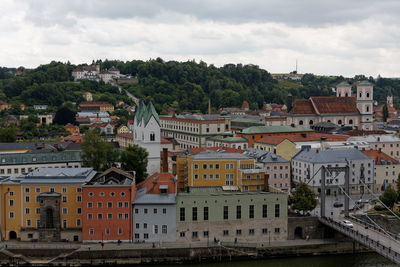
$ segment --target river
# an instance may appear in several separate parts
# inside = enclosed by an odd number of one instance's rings
[[[393,267],[397,265],[387,260],[381,256],[375,253],[363,253],[361,254],[331,255],[325,256],[300,257],[288,258],[281,258],[253,261],[243,261],[219,263],[196,264],[170,265],[164,266],[173,267],[191,267],[195,266],[214,267],[242,267],[248,265],[252,267],[328,267]]]

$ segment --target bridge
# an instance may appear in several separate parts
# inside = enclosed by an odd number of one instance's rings
[[[369,222],[364,221],[350,215],[349,208],[350,199],[354,201],[350,196],[349,191],[349,165],[345,167],[321,167],[321,208],[319,220],[321,223],[337,231],[359,243],[367,247],[395,263],[400,265],[400,236],[394,234],[389,232],[388,229],[384,229],[370,218],[367,214],[365,216],[371,221]],[[345,196],[344,210],[344,214],[337,214],[333,216],[331,212],[332,217],[326,217],[326,207],[325,203],[326,195],[326,181],[325,177],[327,172],[331,174],[336,171],[336,176],[341,172],[345,172],[345,181],[344,188],[337,184]],[[400,218],[389,209],[385,204],[381,203],[386,209],[390,210],[395,217],[400,220]],[[344,220],[351,221],[352,226],[345,224]],[[360,182],[365,184],[363,179],[360,176]],[[360,208],[357,202],[355,208]],[[365,185],[365,189],[369,190],[367,186]],[[375,196],[378,201],[380,201],[378,197]],[[311,180],[315,177],[313,176],[310,180]]]

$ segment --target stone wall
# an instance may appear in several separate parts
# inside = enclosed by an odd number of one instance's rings
[[[300,217],[288,217],[288,240],[301,239],[306,239],[307,235],[311,239],[320,239],[324,238],[324,231],[325,227],[318,221],[318,217],[310,216],[304,216]]]

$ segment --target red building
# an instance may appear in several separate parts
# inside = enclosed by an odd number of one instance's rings
[[[132,240],[132,202],[134,198],[135,190],[135,181],[132,175],[114,167],[107,170],[103,173],[96,176],[89,182],[83,185],[83,197],[82,201],[83,209],[83,217],[82,232],[83,242],[108,242],[121,240],[126,242]]]

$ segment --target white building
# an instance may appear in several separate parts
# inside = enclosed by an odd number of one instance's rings
[[[391,134],[383,134],[381,135],[375,135],[359,136],[355,136],[351,137],[346,141],[364,142],[368,143],[370,148],[376,150],[380,150],[386,154],[398,160],[400,159],[400,139],[398,136]]]
[[[149,176],[157,172],[160,172],[160,131],[160,120],[156,111],[152,103],[151,102],[146,106],[141,100],[135,114],[134,123],[134,143],[147,150],[149,154],[148,159],[147,172]]]
[[[321,179],[321,167],[345,167],[348,163],[350,168],[349,172],[350,180],[350,194],[360,194],[368,191],[367,190],[359,179],[364,179],[364,183],[372,190],[374,183],[374,159],[368,157],[355,148],[351,148],[343,150],[326,150],[322,151],[305,148],[294,156],[292,159],[292,174],[293,182],[297,184],[304,182],[316,191],[320,193]],[[338,185],[344,188],[345,180],[345,176],[344,172],[334,173],[336,172],[331,173],[326,172],[326,177],[327,195],[337,195],[342,194],[342,192]]]

